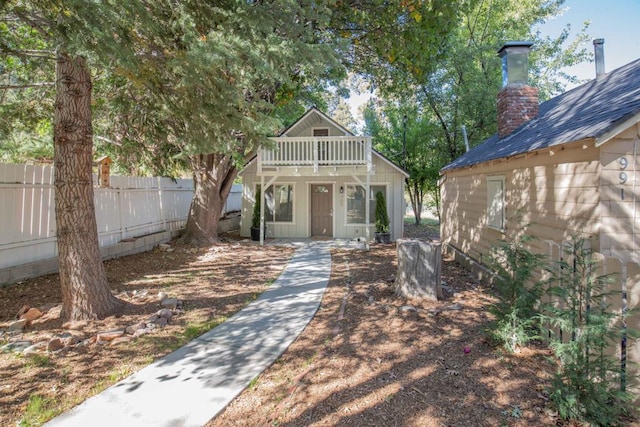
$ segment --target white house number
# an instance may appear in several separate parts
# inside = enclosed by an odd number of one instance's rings
[[[628,178],[627,174],[623,171],[627,168],[628,164],[628,160],[624,157],[619,157],[618,162],[620,166],[621,171],[618,176],[620,184],[623,185],[627,182]],[[624,200],[625,196],[624,195],[624,188],[621,188],[621,200]]]

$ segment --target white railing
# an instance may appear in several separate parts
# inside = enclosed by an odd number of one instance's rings
[[[371,138],[364,136],[357,137],[350,136],[346,137],[324,137],[272,138],[276,146],[271,149],[261,149],[259,155],[260,171],[262,166],[272,167],[289,166],[293,167],[306,166],[313,166],[316,170],[320,166],[366,165],[370,163],[371,155]]]

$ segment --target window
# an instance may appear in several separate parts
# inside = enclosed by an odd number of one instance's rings
[[[347,224],[365,224],[365,213],[366,193],[364,187],[357,185],[346,185],[346,203],[347,207],[346,212],[347,217],[346,220]],[[375,223],[375,196],[378,192],[382,192],[386,199],[386,185],[370,185],[369,216],[371,224]]]
[[[313,129],[313,136],[316,137],[328,137],[329,135],[329,129],[327,128],[317,128]]]
[[[505,230],[505,176],[492,176],[487,178],[487,226],[500,230]]]
[[[293,222],[293,184],[275,184],[275,185],[268,186],[264,196],[265,204],[265,222]],[[257,185],[256,190],[260,189],[260,185]]]

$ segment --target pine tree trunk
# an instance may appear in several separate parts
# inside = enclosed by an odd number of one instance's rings
[[[73,59],[66,53],[58,53],[56,68],[56,96],[54,122],[55,208],[56,215],[60,278],[63,302],[62,319],[69,320],[100,319],[116,313],[124,303],[113,296],[109,288],[100,255],[95,212],[92,173],[91,77],[84,58]]]
[[[195,190],[183,239],[185,243],[200,244],[205,245],[219,242],[218,225],[221,214],[233,184],[237,171],[230,157],[216,154],[206,154],[195,156],[192,160],[194,171],[194,178]]]

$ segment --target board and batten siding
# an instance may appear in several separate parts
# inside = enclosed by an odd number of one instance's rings
[[[594,147],[593,142],[579,142],[550,150],[535,152],[512,159],[489,162],[469,168],[447,171],[443,177],[441,192],[443,208],[441,230],[443,242],[465,253],[480,263],[485,263],[491,247],[502,238],[512,238],[523,233],[536,236],[538,240],[533,249],[544,251],[542,242],[546,240],[558,241],[577,235],[592,239],[600,234],[600,178],[601,166],[598,149]],[[487,225],[487,177],[503,176],[505,180],[505,230],[497,230]],[[593,242],[594,250],[599,250],[599,240]]]
[[[600,240],[600,252],[605,255],[618,258],[626,262],[633,262],[640,263],[640,222],[638,208],[640,187],[637,175],[640,157],[640,142],[639,138],[640,130],[640,125],[636,124],[605,143],[600,148],[601,152],[602,174],[600,180],[600,187],[602,207],[602,221]]]
[[[356,180],[350,175],[324,175],[320,174],[308,176],[292,176],[282,175],[275,180],[274,184],[294,184],[293,223],[266,222],[266,236],[282,238],[308,238],[311,234],[310,211],[310,184],[333,184],[333,203],[334,209],[333,234],[334,238],[353,238],[366,236],[366,228],[361,225],[346,224],[346,190],[342,195],[339,190],[341,186],[346,189],[347,185],[357,184]],[[374,153],[373,158],[374,175],[371,176],[371,185],[387,185],[387,208],[391,223],[390,228],[394,240],[402,237],[405,204],[403,190],[404,177],[394,168]],[[256,175],[256,163],[252,162],[243,172],[242,176],[244,185],[242,203],[241,236],[249,237],[254,204],[256,186],[261,184],[260,177]],[[373,238],[374,228],[373,223],[370,228],[370,238]],[[362,182],[366,180],[365,176],[357,175]],[[269,177],[265,177],[265,183],[269,181]]]

